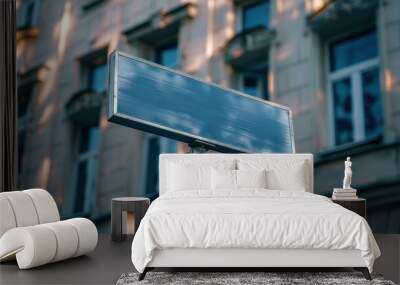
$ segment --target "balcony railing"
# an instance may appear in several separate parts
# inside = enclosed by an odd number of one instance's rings
[[[306,7],[308,23],[311,28],[323,36],[329,37],[345,31],[362,26],[373,25],[376,17],[376,13],[378,6],[378,0],[367,0],[369,1],[361,0],[306,0]]]
[[[74,94],[69,100],[66,104],[66,114],[69,119],[74,123],[81,125],[89,125],[94,124],[98,122],[100,112],[104,99],[103,94],[94,91],[90,89],[83,89]]]
[[[275,36],[275,31],[271,29],[267,29],[261,26],[252,29],[246,30],[238,34],[229,41],[226,47],[225,59],[227,63],[235,67],[238,67],[254,60],[260,56],[265,55],[267,59],[267,51],[272,43]]]
[[[155,14],[147,20],[132,27],[126,30],[124,33],[127,37],[129,41],[139,40],[150,43],[157,43],[160,39],[164,38],[169,35],[176,33],[180,26],[183,21],[190,19],[196,16],[198,12],[198,9],[196,4],[189,2],[180,5],[171,10],[161,10]]]

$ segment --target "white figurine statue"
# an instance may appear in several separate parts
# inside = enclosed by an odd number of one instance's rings
[[[343,185],[343,189],[352,189],[351,185],[352,175],[352,168],[351,170],[352,162],[350,161],[350,157],[347,157],[347,160],[344,162],[345,166],[344,176]]]

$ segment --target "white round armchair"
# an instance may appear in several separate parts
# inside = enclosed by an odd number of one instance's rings
[[[55,201],[47,191],[40,189],[31,189],[23,191],[17,191],[0,193],[0,262],[16,258],[18,265],[20,269],[26,269],[83,255],[95,249],[98,239],[98,234],[95,225],[89,220],[85,218],[77,218],[61,221]]]

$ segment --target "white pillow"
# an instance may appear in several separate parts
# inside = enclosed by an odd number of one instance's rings
[[[236,170],[236,174],[237,188],[267,188],[267,172],[264,168],[263,170]]]
[[[224,169],[218,169],[212,168],[211,173],[212,189],[215,190],[221,189],[230,190],[235,190],[236,188],[236,170]]]
[[[218,169],[212,168],[211,172],[212,190],[236,190],[242,188],[267,188],[267,173],[265,169],[261,170],[240,170]]]
[[[199,160],[192,160],[187,158],[185,159],[175,159],[167,162],[165,171],[167,172],[165,184],[167,192],[168,191],[201,190],[212,191],[211,184],[211,168],[220,169],[235,169],[236,161],[232,159],[210,160],[205,159]]]
[[[168,183],[168,188],[172,191],[181,191],[190,190],[197,189],[195,190],[204,189],[211,189],[211,179],[210,174],[211,168],[209,167],[193,166],[192,164],[190,167],[179,164],[173,163],[169,163],[168,168],[169,166],[168,172],[169,176],[167,181]]]
[[[274,190],[306,191],[310,182],[308,180],[309,171],[306,161],[301,161],[289,159],[280,159],[270,159],[238,160],[238,169],[241,170],[252,170],[250,171],[266,169],[267,171],[267,188]]]

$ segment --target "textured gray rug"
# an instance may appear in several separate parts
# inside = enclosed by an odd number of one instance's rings
[[[122,274],[116,285],[129,285],[138,284],[142,285],[149,284],[155,284],[159,285],[166,284],[178,285],[189,284],[211,284],[216,285],[221,284],[225,285],[238,284],[298,284],[326,284],[330,285],[365,284],[394,285],[392,281],[384,280],[380,275],[372,275],[373,281],[366,280],[360,272],[320,272],[316,273],[310,272],[225,272],[148,272],[144,280],[138,281],[138,273],[134,273]]]

